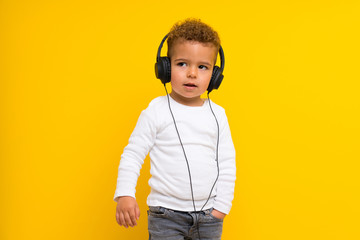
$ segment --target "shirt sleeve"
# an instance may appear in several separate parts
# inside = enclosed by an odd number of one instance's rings
[[[217,184],[217,192],[214,203],[214,209],[227,214],[229,213],[232,205],[232,201],[234,197],[234,193],[236,173],[235,150],[231,135],[230,129],[226,115],[224,110],[219,122],[220,127],[219,152],[218,160],[219,166],[219,176]]]
[[[145,109],[140,115],[136,125],[129,139],[129,143],[124,149],[120,162],[118,170],[117,184],[114,197],[114,201],[116,201],[116,198],[120,196],[130,196],[135,198],[137,180],[140,174],[140,170],[145,158],[152,147],[155,141],[156,133],[155,121],[150,117],[149,110]]]

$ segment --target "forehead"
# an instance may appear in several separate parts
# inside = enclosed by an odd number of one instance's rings
[[[212,61],[216,58],[217,54],[217,50],[214,44],[210,43],[203,43],[196,41],[190,41],[182,39],[179,39],[174,42],[169,50],[169,57],[171,58],[175,57],[176,58],[190,58],[194,60],[198,59],[199,60],[205,60]]]

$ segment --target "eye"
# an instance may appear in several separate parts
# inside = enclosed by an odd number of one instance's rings
[[[200,64],[199,69],[203,70],[207,70],[208,68],[208,67],[204,65],[201,65]]]
[[[180,62],[175,65],[182,67],[187,65],[186,64],[185,62],[184,62]]]

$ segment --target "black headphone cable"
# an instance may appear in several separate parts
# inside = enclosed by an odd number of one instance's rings
[[[166,84],[164,84],[165,89],[167,96],[169,109],[172,117],[173,119],[174,124],[179,140],[183,151],[187,166],[189,175],[190,185],[192,200],[194,211],[195,213],[196,211],[196,210],[194,198],[192,182],[191,174],[189,164],[182,141],[179,133],[175,119],[175,118],[171,109],[169,95],[166,86]]]
[[[183,144],[176,124],[175,118],[171,109],[169,95],[166,86],[164,82],[164,87],[166,92],[168,103],[169,108],[174,124],[180,143],[182,148],[187,165],[189,175],[190,185],[192,200],[195,216],[195,221],[196,223],[199,240],[201,240],[198,221],[198,216],[197,216],[193,190],[192,181],[189,163],[187,158]],[[212,187],[208,197],[205,203],[202,207],[200,211],[201,212],[208,202],[211,197],[212,192],[214,188],[219,177],[219,171],[220,173],[218,157],[219,141],[220,130],[219,129],[219,124],[210,102],[209,92],[208,90],[207,95],[210,109],[215,119],[217,126],[218,133],[217,136],[216,154],[216,158],[215,160],[217,163],[217,176]]]

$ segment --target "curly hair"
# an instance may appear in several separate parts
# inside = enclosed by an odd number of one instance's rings
[[[204,23],[199,19],[188,18],[183,21],[180,21],[174,24],[169,33],[167,41],[168,47],[168,56],[171,49],[175,41],[180,39],[190,41],[196,41],[202,43],[209,43],[213,44],[218,51],[220,47],[220,39],[217,32],[212,28],[208,25]]]

